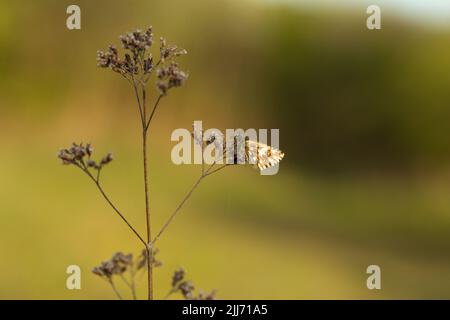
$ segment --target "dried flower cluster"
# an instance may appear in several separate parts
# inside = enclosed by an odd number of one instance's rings
[[[136,299],[136,285],[135,287],[137,273],[141,270],[145,271],[145,267],[147,263],[148,256],[145,249],[137,259],[133,259],[133,255],[120,252],[115,253],[110,259],[102,262],[97,266],[92,269],[92,272],[108,282],[112,287],[114,291],[121,300],[123,298],[115,286],[115,276],[121,278],[131,290],[134,299]],[[162,262],[155,259],[155,254],[159,251],[155,249],[152,256],[152,264],[156,267],[162,266]],[[126,277],[126,273],[129,273],[128,277]]]
[[[185,280],[186,273],[184,269],[181,267],[174,272],[172,279],[171,289],[167,297],[175,293],[180,292],[184,299],[189,300],[215,300],[215,289],[208,293],[202,292],[204,291],[199,291],[199,293],[196,297],[194,293],[195,288],[193,283],[189,280]]]
[[[111,279],[115,275],[121,275],[128,270],[127,269],[132,267],[133,262],[133,258],[132,254],[125,255],[125,254],[121,252],[117,252],[108,260],[103,262],[92,270],[93,273],[99,276],[107,279]]]
[[[93,153],[93,148],[91,144],[84,145],[83,143],[78,144],[74,142],[71,147],[62,149],[58,153],[58,157],[62,160],[63,164],[68,165],[72,164],[85,169],[88,168],[93,168],[99,170],[105,165],[111,162],[113,159],[112,153],[109,153],[102,158],[99,162],[94,161],[91,157]]]
[[[160,68],[158,69],[157,74],[159,81],[157,82],[157,86],[161,95],[166,95],[169,89],[182,86],[187,78],[187,74],[179,69],[177,62],[172,62],[169,66]]]
[[[138,270],[143,268],[147,265],[148,255],[147,250],[143,250],[141,254],[137,263],[137,268]],[[151,263],[153,266],[158,267],[162,266],[162,262],[156,259],[156,254],[160,251],[156,248],[155,248],[152,253],[151,258]]]
[[[148,27],[145,31],[138,30],[121,35],[119,38],[125,51],[123,57],[120,57],[118,50],[115,46],[110,45],[107,51],[97,51],[97,66],[104,68],[109,68],[115,72],[119,73],[133,83],[138,82],[146,84],[149,79],[148,75],[156,68],[158,79],[156,82],[156,87],[161,95],[166,95],[169,89],[183,85],[188,76],[185,72],[180,70],[174,59],[183,55],[187,54],[187,50],[178,48],[176,45],[167,45],[166,40],[160,37],[159,59],[155,64],[153,56],[149,51],[153,43],[153,36],[152,27]],[[164,64],[169,61],[167,65]]]
[[[136,271],[141,269],[145,267],[147,259],[147,255],[145,249],[138,258],[136,262],[133,259],[133,255],[120,252],[115,253],[109,260],[103,261],[100,265],[93,268],[92,272],[97,275],[104,278],[109,279],[116,275],[121,275],[132,268],[136,267]],[[156,267],[162,266],[162,262],[157,260],[156,260],[155,256],[158,251],[156,248],[153,253],[152,260],[153,265]]]

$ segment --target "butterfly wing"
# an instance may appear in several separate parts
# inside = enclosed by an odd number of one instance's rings
[[[266,169],[276,165],[283,159],[284,153],[278,149],[267,145],[262,143],[257,142],[250,140],[246,140],[246,159],[248,163],[257,165],[260,170]]]

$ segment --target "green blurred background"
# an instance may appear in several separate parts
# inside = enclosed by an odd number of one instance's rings
[[[174,166],[170,160],[170,134],[174,128],[190,128],[193,120],[203,120],[204,128],[280,128],[280,147],[286,154],[277,176],[262,176],[249,167],[230,168],[205,180],[159,243],[159,257],[165,265],[156,271],[156,295],[161,299],[170,288],[170,278],[175,268],[183,264],[197,288],[217,289],[219,299],[305,299],[450,298],[450,55],[450,7],[442,1],[381,1],[383,30],[369,31],[366,27],[368,1],[181,0],[163,1],[5,1],[0,2],[0,180],[0,212],[2,219],[0,237],[0,299],[114,299],[109,286],[90,273],[91,268],[117,251],[140,253],[139,243],[110,209],[87,178],[73,168],[60,165],[55,152],[73,141],[92,141],[98,156],[113,150],[116,159],[103,174],[104,187],[133,224],[144,234],[144,203],[138,114],[129,85],[115,73],[96,68],[96,51],[118,41],[118,34],[152,24],[156,34],[190,51],[179,63],[191,74],[188,83],[164,99],[151,130],[150,157],[150,183],[154,230],[158,229],[197,178],[199,166]],[[81,7],[82,30],[70,32],[65,25],[67,5],[76,3]],[[82,290],[69,291],[65,287],[67,265],[76,264],[82,268]],[[373,263],[382,269],[382,290],[367,290],[365,269]],[[139,290],[141,298],[145,296],[145,278],[141,278]]]

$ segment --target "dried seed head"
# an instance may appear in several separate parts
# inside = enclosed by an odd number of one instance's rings
[[[123,48],[131,51],[134,55],[138,55],[143,54],[146,50],[150,48],[153,43],[153,38],[152,27],[150,27],[144,32],[138,29],[135,31],[126,33],[125,35],[122,35],[118,38],[121,40]]]
[[[141,254],[138,261],[137,268],[138,270],[144,268],[147,264],[148,255],[147,250],[144,249]],[[154,249],[153,249],[151,262],[154,267],[158,267],[162,266],[162,262],[156,259],[156,256],[159,251],[160,250],[156,248]]]
[[[153,32],[151,26],[144,31],[138,30],[124,34],[119,37],[122,47],[126,51],[121,59],[119,52],[115,46],[109,46],[107,51],[97,51],[97,63],[99,67],[108,68],[120,74],[129,80],[134,82],[135,76],[139,74],[144,75],[151,73],[154,69],[155,65],[153,57],[149,50],[153,43]],[[165,62],[187,54],[187,50],[178,48],[175,44],[168,46],[164,38],[160,38],[160,60],[155,64],[164,66]],[[180,86],[188,76],[180,70],[175,70],[174,73],[163,76],[165,81],[157,83],[157,87],[161,94],[165,95],[170,88]],[[150,77],[144,77],[142,80],[144,83],[148,81]]]
[[[187,54],[187,50],[179,48],[175,45],[170,45],[168,46],[166,41],[162,36],[160,39],[160,58],[162,62],[163,62],[168,59],[181,56]]]
[[[113,159],[112,153],[108,153],[105,157],[103,157],[100,163],[101,166],[105,165],[111,162]]]
[[[185,72],[180,70],[177,63],[173,62],[167,67],[162,67],[157,70],[157,75],[159,80],[157,82],[157,87],[159,90],[161,95],[166,95],[169,89],[182,86],[189,76]]]
[[[133,259],[132,254],[125,255],[125,254],[121,252],[116,252],[111,258],[111,259],[103,262],[92,270],[93,273],[101,277],[105,278],[109,280],[115,275],[121,275],[128,270],[128,268],[132,267],[133,263]]]
[[[114,274],[114,264],[111,262],[113,261],[107,261],[103,262],[98,266],[94,268],[93,268],[92,272],[95,274],[99,276],[107,279],[110,280]]]
[[[91,168],[97,170],[99,170],[102,166],[107,164],[113,160],[112,154],[108,153],[99,163],[91,159],[94,150],[91,144],[89,143],[85,145],[82,143],[78,144],[74,142],[69,148],[61,149],[56,156],[62,160],[63,164],[68,165],[72,164],[75,165],[83,170],[87,170]]]
[[[149,58],[145,59],[143,69],[144,67],[144,74],[150,73],[153,68],[153,58],[151,54],[150,54]]]
[[[179,284],[179,289],[185,299],[189,300],[193,299],[194,295],[193,294],[195,288],[192,282],[190,281],[185,281]]]
[[[89,167],[96,168],[97,166],[96,162],[94,160],[90,159],[87,161],[87,166]]]
[[[93,152],[93,148],[91,144],[89,142],[86,146],[86,152],[89,157],[91,156]]]
[[[60,158],[65,165],[73,164],[75,160],[73,155],[66,149],[61,149],[58,153],[58,158]]]
[[[215,300],[216,290],[212,290],[211,292],[208,293],[207,291],[206,293],[201,290],[199,290],[199,294],[196,300]]]
[[[181,267],[175,271],[172,278],[172,287],[175,288],[176,288],[179,283],[184,279],[185,275],[185,270]]]

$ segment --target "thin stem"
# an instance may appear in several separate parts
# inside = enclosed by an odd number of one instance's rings
[[[208,168],[207,170],[203,172],[189,191],[175,210],[169,217],[167,221],[165,223],[152,241],[149,245],[150,248],[153,248],[155,243],[156,243],[168,227],[179,212],[185,203],[196,189],[202,180],[208,176],[228,166],[229,165],[224,165],[210,172],[210,171],[214,166],[217,162],[213,162]]]
[[[130,270],[131,280],[129,281],[125,278],[123,274],[120,274],[121,279],[123,280],[125,284],[129,287],[132,293],[133,299],[136,300],[137,300],[135,289],[134,280],[134,274],[133,269]]]
[[[205,176],[201,175],[190,190],[186,195],[181,202],[162,227],[158,233],[150,244],[150,247],[153,247],[155,243],[161,236],[165,231],[172,221],[189,198],[198,186]]]
[[[154,115],[157,108],[162,97],[162,95],[160,94],[157,99],[154,105],[153,109],[147,122],[145,128],[146,132],[148,130],[149,126]]]
[[[121,218],[133,232],[144,245],[147,246],[147,244],[146,243],[135,229],[120,212],[111,201],[104,191],[100,184],[96,184],[99,190],[105,199],[108,203],[113,209]]]
[[[204,176],[208,176],[219,171],[220,170],[230,165],[231,164],[227,164],[223,165],[221,167],[217,168],[216,169],[209,172],[209,169],[208,172],[204,174],[206,175]],[[212,168],[211,166],[210,169]]]
[[[150,223],[149,200],[149,195],[148,180],[147,157],[147,133],[144,128],[143,135],[143,152],[144,174],[144,180],[145,202],[146,223],[147,229],[147,243],[150,243],[151,239],[151,227]],[[148,259],[147,260],[148,284],[148,299],[151,300],[153,299],[153,295],[152,266],[151,262],[152,250],[147,245],[146,247]]]
[[[170,296],[176,292],[177,291],[173,289],[169,291],[163,299],[163,300],[167,300]]]
[[[207,175],[211,169],[215,166],[216,162],[213,162],[205,172],[204,175]]]
[[[100,179],[101,167],[97,169],[97,173],[96,182],[99,183],[100,183]]]
[[[142,89],[142,107],[141,105],[143,112],[143,131],[147,132],[146,131],[146,118],[147,120],[146,111],[146,92],[145,88],[141,83]]]
[[[135,279],[135,272],[134,267],[132,264],[130,272],[131,274],[131,287],[132,295],[134,300],[137,300],[136,290]]]
[[[147,242],[145,242],[138,232],[135,229],[128,221],[118,209],[112,202],[107,195],[100,184],[98,180],[96,180],[92,174],[88,171],[88,169],[80,167],[91,179],[95,184],[102,195],[107,202],[111,207],[120,217],[127,225],[129,228],[138,238],[144,245],[146,248],[147,246]]]
[[[125,278],[123,274],[120,274],[120,276],[121,278],[128,287],[131,288],[131,285],[129,281]]]
[[[109,282],[113,290],[120,300],[123,300],[123,298],[120,294],[115,286],[113,281],[111,280],[107,281]]]
[[[151,242],[151,224],[149,204],[149,198],[148,175],[147,146],[147,125],[145,121],[146,117],[146,92],[144,87],[142,87],[142,95],[143,99],[142,108],[143,113],[142,134],[143,163],[144,171],[144,181],[145,203],[145,208],[147,236],[147,244]],[[153,267],[151,261],[152,253],[152,249],[146,244],[147,258],[147,270],[148,296],[148,300],[153,300]],[[138,101],[139,104],[139,98]]]
[[[133,82],[132,82],[135,94],[138,104],[139,111],[141,120],[142,126],[145,126],[145,114],[142,106],[141,103],[139,95],[138,88],[135,81],[133,76],[132,75],[133,79]]]

